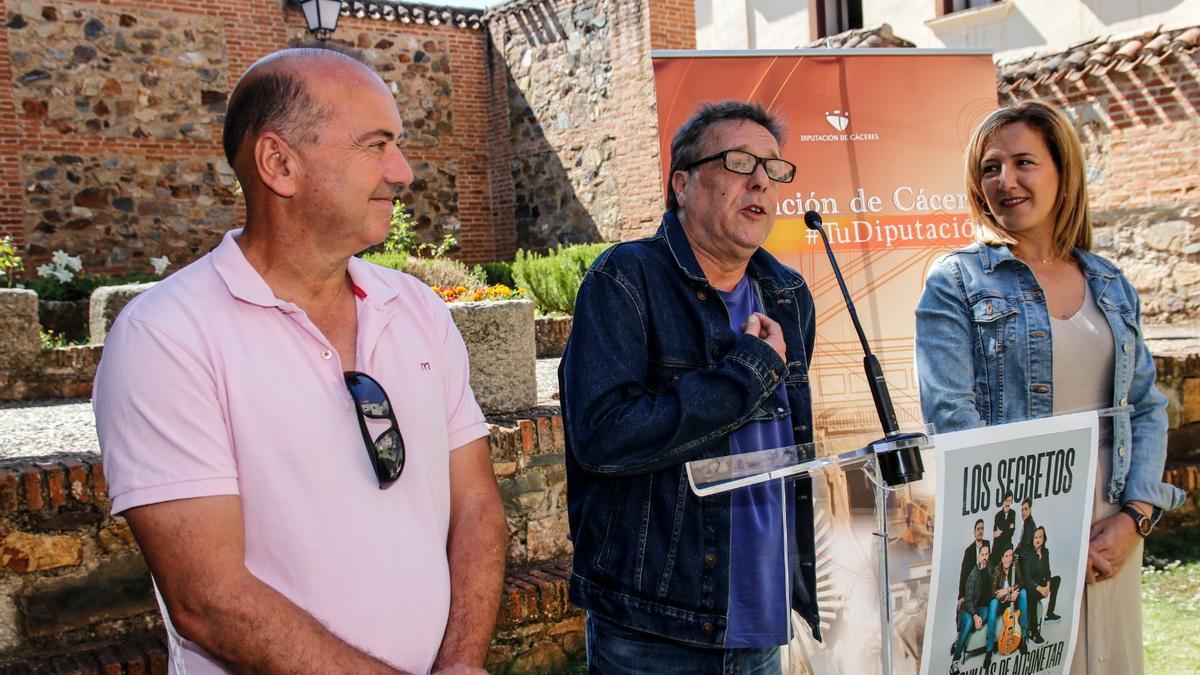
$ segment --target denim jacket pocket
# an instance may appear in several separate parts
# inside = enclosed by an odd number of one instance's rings
[[[703,365],[693,365],[681,360],[657,360],[650,365],[646,386],[649,391],[656,393],[662,393],[668,389],[685,374],[703,367]]]
[[[613,558],[613,551],[616,540],[623,535],[626,528],[624,513],[626,490],[622,488],[622,481],[612,481],[605,484],[604,491],[610,493],[603,497],[600,503],[611,505],[607,510],[603,537],[600,542],[592,565],[599,570],[605,570]]]
[[[972,319],[984,357],[994,360],[1000,358],[1006,349],[1016,341],[1016,329],[1015,322],[1019,309],[1007,299],[997,294],[981,294],[973,300],[970,309]]]

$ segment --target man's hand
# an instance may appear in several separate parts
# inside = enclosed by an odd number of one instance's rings
[[[978,630],[982,628],[983,622],[982,618],[979,614],[974,615],[974,620],[975,630]]]
[[[1042,586],[1037,586],[1036,589],[1042,597],[1048,597],[1050,590],[1049,584]]]
[[[744,333],[752,335],[765,341],[786,363],[787,359],[786,352],[786,346],[782,329],[779,324],[763,313],[753,312],[743,326]]]
[[[956,610],[958,611],[962,611],[965,604],[965,599],[963,598],[958,598],[956,606]]]

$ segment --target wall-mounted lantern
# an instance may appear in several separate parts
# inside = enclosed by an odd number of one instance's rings
[[[336,28],[340,13],[342,4],[340,0],[300,0],[299,4],[304,13],[308,28],[318,40],[326,40]]]

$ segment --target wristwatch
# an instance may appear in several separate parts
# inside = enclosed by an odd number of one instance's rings
[[[1146,516],[1141,511],[1129,504],[1122,505],[1121,511],[1133,519],[1137,533],[1144,538],[1152,531],[1156,521],[1160,511],[1157,507],[1152,507],[1154,516]]]

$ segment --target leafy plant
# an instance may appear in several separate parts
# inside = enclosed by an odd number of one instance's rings
[[[404,270],[431,287],[452,287],[463,286],[473,290],[485,286],[485,281],[480,274],[460,262],[449,258],[426,258],[410,257]]]
[[[483,263],[480,267],[482,270],[486,283],[493,285],[502,284],[511,287],[516,286],[512,271],[513,263],[509,262],[500,261]]]
[[[515,284],[524,288],[542,313],[573,313],[575,300],[585,273],[595,259],[612,244],[605,243],[593,244],[581,244],[558,248],[544,255],[520,250],[511,266]]]
[[[420,243],[415,232],[416,221],[403,203],[398,201],[394,204],[388,236],[383,243],[383,252],[392,254],[401,253],[432,258],[439,258],[443,257],[457,246],[457,240],[451,235],[447,233],[439,244],[425,243]]]
[[[11,235],[6,235],[0,239],[0,275],[4,280],[7,287],[12,288],[15,283],[17,275],[24,270],[24,264],[22,259],[17,253]]]
[[[41,345],[42,349],[51,349],[62,348],[68,346],[69,342],[66,335],[52,330],[40,330]]]

